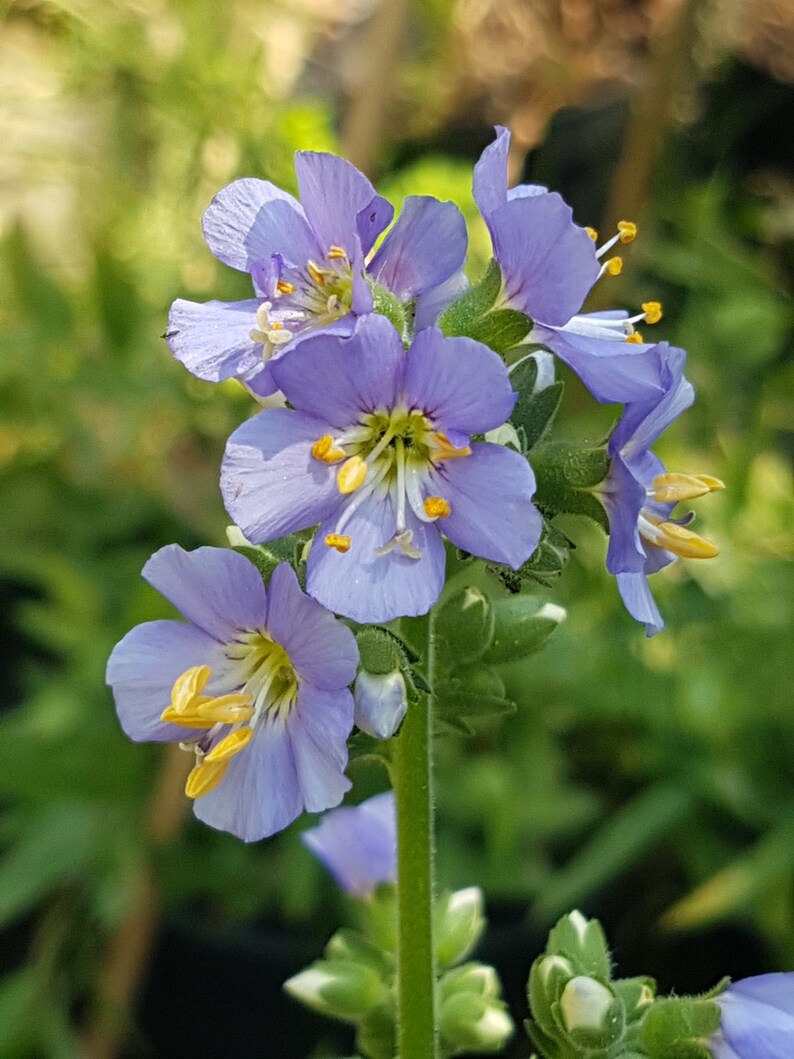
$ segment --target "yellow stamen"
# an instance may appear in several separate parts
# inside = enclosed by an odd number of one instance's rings
[[[195,799],[208,793],[216,787],[222,780],[228,768],[229,761],[209,763],[205,760],[197,764],[188,775],[185,787],[185,793],[190,799]]]
[[[632,344],[642,344],[644,341],[642,334],[638,331],[635,330],[632,334],[626,336],[625,341]]]
[[[311,450],[311,454],[314,458],[330,464],[337,463],[346,458],[346,454],[342,449],[334,447],[331,435],[325,434],[313,444]]]
[[[598,234],[597,230],[589,226],[585,226],[584,230],[592,241],[596,242],[598,238]]]
[[[367,474],[367,464],[361,457],[356,455],[348,458],[339,469],[337,475],[337,486],[340,493],[349,494],[358,489],[363,483]]]
[[[329,250],[327,256],[329,260],[335,260],[346,259],[347,257],[346,251],[341,247],[337,245],[332,245]]]
[[[645,319],[648,324],[652,325],[658,323],[663,316],[661,303],[657,301],[642,303],[642,309],[645,314]]]
[[[206,755],[203,760],[204,764],[212,765],[228,761],[246,747],[255,734],[251,727],[242,727],[231,732],[218,742]]]
[[[638,230],[636,224],[630,221],[620,220],[617,225],[618,232],[620,233],[620,242],[624,244],[628,244],[636,238]]]
[[[718,491],[724,489],[724,484],[720,479],[705,475],[692,475],[675,472],[670,472],[655,477],[651,484],[654,499],[661,503],[674,503],[694,499],[714,491]]]
[[[309,260],[307,263],[307,270],[314,283],[318,286],[323,286],[326,281],[326,276],[324,271],[313,261]]]
[[[273,321],[271,325],[271,330],[284,330],[284,324],[279,321]]]
[[[216,722],[208,717],[200,715],[197,710],[192,712],[181,710],[177,710],[173,706],[169,706],[161,713],[160,718],[163,722],[176,724],[191,728],[208,729],[213,727]]]
[[[205,718],[217,724],[235,724],[247,722],[254,714],[253,701],[251,696],[243,693],[220,696],[198,705],[195,710],[196,717]]]
[[[424,501],[423,507],[427,515],[435,519],[444,518],[449,516],[451,512],[451,508],[448,502],[444,498],[435,496],[431,496]]]
[[[716,556],[719,550],[714,544],[695,533],[675,523],[652,520],[660,535],[652,542],[657,546],[672,552],[679,557],[701,559],[712,558]]]
[[[279,280],[276,285],[277,292],[283,295],[293,294],[296,289],[294,285],[287,281],[283,280]]]
[[[172,688],[170,708],[178,712],[187,712],[192,706],[197,695],[204,687],[210,678],[211,670],[209,666],[203,665],[189,668],[175,680]]]
[[[622,272],[623,264],[622,258],[619,256],[615,256],[607,261],[605,265],[605,273],[613,277],[617,276]]]
[[[351,536],[336,534],[328,534],[324,539],[325,544],[343,554],[349,550],[351,545]]]
[[[431,459],[435,462],[450,459],[469,456],[473,453],[469,446],[465,446],[461,448],[457,448],[452,445],[446,435],[441,432],[436,432],[431,435],[432,440],[436,446],[436,450],[431,453]]]

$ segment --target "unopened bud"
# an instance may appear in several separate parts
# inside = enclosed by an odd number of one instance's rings
[[[475,946],[485,926],[482,891],[477,887],[471,887],[442,897],[437,904],[435,923],[435,939],[436,957],[441,968],[452,966],[466,958]]]
[[[399,669],[382,675],[362,670],[358,674],[354,686],[355,722],[358,728],[375,738],[383,740],[390,738],[397,731],[407,711],[407,691],[404,677]]]
[[[469,993],[482,996],[499,997],[501,986],[496,972],[493,967],[475,962],[471,962],[455,968],[442,975],[439,984],[439,995],[442,1001],[456,993]]]
[[[289,979],[283,986],[288,992],[307,1006],[325,1015],[354,1022],[359,1020],[385,1000],[387,993],[385,984],[373,968],[348,960],[317,961],[310,967]]]
[[[513,1022],[502,1003],[492,998],[468,993],[456,993],[441,1004],[439,1024],[441,1038],[446,1045],[455,1051],[500,1052],[513,1031]]]
[[[559,1000],[559,1013],[563,1027],[574,1042],[593,1047],[607,1047],[622,1036],[624,1023],[622,1006],[609,988],[592,978],[578,975],[567,983]]]

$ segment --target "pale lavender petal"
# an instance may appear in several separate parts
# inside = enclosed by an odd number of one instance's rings
[[[638,621],[645,623],[646,627],[646,635],[650,637],[663,629],[664,623],[654,600],[645,574],[640,572],[627,572],[615,574],[615,579],[624,604],[631,615]]]
[[[377,194],[357,215],[356,222],[356,228],[364,256],[368,254],[378,237],[388,226],[391,222],[394,214],[394,208],[387,200]]]
[[[291,738],[294,758],[305,809],[310,812],[319,812],[339,804],[352,785],[344,773],[348,758],[347,739],[353,728],[353,700],[349,690],[322,691],[310,684],[304,684],[300,688],[297,702],[287,722]]]
[[[326,814],[318,826],[303,833],[301,839],[326,867],[341,887],[348,892],[362,898],[369,896],[377,885],[396,882],[396,809],[392,791],[376,796],[356,807],[336,809]]]
[[[521,184],[508,190],[507,197],[508,201],[519,198],[533,197],[549,193],[549,189],[543,185]]]
[[[482,153],[474,168],[473,181],[473,197],[487,224],[490,215],[507,201],[507,170],[510,141],[510,132],[506,127],[496,126],[496,138]]]
[[[347,251],[349,257],[353,257],[356,243],[359,239],[359,214],[376,199],[375,190],[369,180],[349,162],[337,156],[319,152],[301,151],[296,154],[295,167],[304,211],[325,255],[332,246],[338,246]],[[380,201],[371,208],[382,217]]]
[[[285,563],[279,565],[273,573],[269,582],[267,628],[269,633],[286,651],[300,678],[319,689],[326,691],[344,688],[352,682],[356,674],[359,656],[357,644],[352,632],[316,601],[301,591],[295,572]]]
[[[305,808],[288,725],[279,719],[266,718],[247,747],[231,760],[227,773],[215,789],[194,801],[194,812],[198,819],[219,830],[227,831],[246,842],[256,841],[274,834],[289,825]]]
[[[364,254],[360,245],[356,242],[355,249],[350,261],[352,275],[351,312],[356,316],[361,316],[372,311],[373,305],[373,299],[372,290],[365,274],[365,265]]]
[[[156,551],[144,567],[141,575],[196,626],[223,644],[232,638],[237,630],[255,628],[263,623],[266,615],[266,594],[260,573],[244,556],[229,549],[204,547],[188,552],[175,543]]]
[[[408,406],[422,410],[438,429],[453,428],[468,434],[485,432],[504,423],[512,411],[518,395],[512,389],[506,367],[501,358],[488,347],[469,338],[446,338],[437,328],[427,328],[417,335],[408,353],[405,377],[405,396]]]
[[[624,450],[627,456],[648,449],[661,435],[674,420],[693,404],[694,398],[694,389],[691,384],[683,375],[683,368],[686,357],[685,351],[662,343],[659,347],[659,354],[663,362],[663,371],[662,376],[666,391],[664,395],[633,430],[632,435]]]
[[[592,241],[585,231],[573,222],[571,209],[556,192],[512,199],[490,215],[489,221],[495,256],[504,274],[504,297],[511,306],[527,314],[535,321],[554,326],[562,326],[578,311],[599,273],[599,266]]]
[[[406,198],[400,217],[377,252],[369,268],[370,276],[387,287],[402,301],[412,300],[427,291],[444,283],[462,266],[466,255],[467,237],[465,221],[459,209],[451,202],[441,202],[429,196],[413,196]]]
[[[730,990],[717,999],[721,1010],[721,1031],[726,1041],[742,1059],[790,1059],[794,1051],[794,1017],[788,1010],[735,993]]]
[[[263,368],[262,345],[251,338],[251,330],[258,327],[256,313],[261,301],[254,299],[228,303],[213,301],[201,304],[179,299],[171,306],[165,338],[174,356],[195,376],[215,383],[233,377],[246,379]]]
[[[353,336],[344,340],[321,331],[307,338],[286,357],[272,365],[273,377],[294,407],[338,428],[343,428],[359,422],[362,415],[395,404],[405,365],[405,353],[397,331],[384,316],[373,314],[358,319]]]
[[[350,551],[342,554],[324,544],[325,535],[336,532],[337,517],[327,520],[319,529],[310,553],[307,571],[307,591],[330,610],[362,623],[384,622],[402,616],[414,616],[426,613],[437,599],[443,586],[445,563],[445,551],[437,527],[422,523],[409,511],[407,515],[407,528],[413,532],[412,544],[422,553],[419,559],[408,558],[397,546],[386,555],[378,555],[376,551],[391,540],[395,532],[396,516],[391,497],[380,494],[364,503],[344,526],[343,532],[351,537]]]
[[[358,728],[375,738],[383,740],[391,738],[395,733],[405,717],[408,705],[405,678],[399,669],[386,673],[372,673],[362,669],[356,678],[354,687],[355,723]]]
[[[542,529],[542,519],[531,500],[535,490],[535,479],[529,463],[521,454],[499,445],[484,443],[472,445],[472,456],[439,462],[432,475],[427,489],[449,501],[452,514],[436,523],[453,544],[475,555],[517,568],[529,559],[537,546]]]
[[[769,1005],[794,1017],[794,972],[775,972],[746,978],[733,983],[722,997],[718,998],[719,1002],[730,997],[739,1000],[744,997]]]
[[[444,283],[417,298],[415,308],[414,326],[416,333],[435,324],[444,310],[454,301],[463,295],[471,287],[463,267]]]
[[[292,196],[269,182],[253,178],[244,178],[233,182],[217,193],[205,212],[202,223],[205,238],[212,253],[225,264],[242,271],[249,271],[253,262],[263,259],[291,244],[290,236],[300,232],[300,241],[305,241],[308,228],[301,206]],[[277,202],[284,227],[283,237],[274,230],[272,208]],[[297,259],[289,255],[291,261]]]
[[[645,569],[646,552],[642,545],[638,529],[639,515],[647,499],[646,487],[635,476],[620,456],[614,456],[611,462],[609,474],[602,498],[609,517],[610,531],[607,558],[607,570],[613,574],[632,571],[639,572]]]
[[[311,455],[311,445],[330,430],[328,423],[290,409],[272,408],[264,411],[241,425],[232,435],[227,444],[221,471],[221,488],[227,511],[249,540],[259,543],[314,525],[336,508],[340,500],[336,484],[336,469]],[[300,355],[300,347],[289,356]]]
[[[747,1059],[747,1057],[742,1057],[728,1045],[721,1033],[718,1033],[710,1039],[708,1046],[713,1059]]]
[[[132,629],[114,648],[107,663],[106,682],[111,686],[121,727],[130,738],[136,741],[179,741],[190,737],[183,726],[164,723],[159,718],[169,704],[173,685],[177,677],[193,666],[208,665],[216,672],[222,672],[226,661],[222,646],[206,633],[195,627],[178,621],[159,620],[141,624]]]

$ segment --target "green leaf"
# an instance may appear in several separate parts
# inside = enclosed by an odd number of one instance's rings
[[[548,638],[556,629],[565,616],[565,611],[541,598],[533,595],[519,594],[493,602],[494,633],[491,642],[482,657],[483,663],[494,664],[515,661],[529,655],[542,648]]]
[[[495,303],[502,286],[502,274],[498,263],[492,258],[482,279],[448,307],[438,321],[438,326],[448,337],[469,335],[473,325],[489,312]]]
[[[517,712],[516,703],[506,697],[504,685],[494,670],[480,666],[472,666],[456,670],[455,676],[437,684],[434,698],[436,719],[470,735],[473,730],[468,719],[503,715]]]
[[[492,604],[478,588],[470,586],[460,591],[443,605],[436,618],[435,628],[438,646],[438,659],[442,669],[449,670],[459,665],[473,662],[480,658],[490,645],[494,630],[494,622]]]
[[[564,382],[557,381],[535,393],[525,385],[524,378],[532,374],[535,367],[535,361],[527,357],[526,368],[522,364],[510,374],[512,385],[520,394],[510,418],[514,425],[523,432],[526,452],[531,451],[546,435],[550,430],[560,405],[564,391]]]
[[[487,345],[497,353],[503,354],[520,343],[532,328],[532,321],[524,314],[514,309],[498,309],[490,312],[480,319],[472,321],[467,332],[468,337]]]

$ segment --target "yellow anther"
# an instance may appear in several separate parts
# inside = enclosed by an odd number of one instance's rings
[[[296,289],[294,285],[287,281],[283,280],[279,280],[276,285],[276,288],[279,294],[284,295],[292,294]]]
[[[208,729],[214,726],[216,722],[206,716],[202,716],[197,709],[188,711],[175,709],[173,706],[169,706],[161,713],[160,718],[163,722],[181,725],[190,728]],[[205,700],[197,700],[201,702]]]
[[[638,331],[634,330],[630,335],[626,336],[625,341],[632,344],[642,344],[644,341],[642,334]]]
[[[242,727],[231,732],[217,743],[206,755],[203,760],[204,765],[211,765],[227,762],[245,748],[254,736],[254,730],[249,727]]]
[[[642,303],[642,309],[645,315],[646,322],[651,325],[658,323],[663,316],[661,302],[653,301]]]
[[[279,321],[273,321],[271,325],[271,330],[284,330],[284,324]]]
[[[341,494],[350,494],[357,490],[363,483],[366,477],[368,468],[366,463],[361,457],[356,455],[348,458],[340,467],[337,474],[337,488]]]
[[[655,477],[651,484],[651,488],[654,500],[661,503],[675,503],[694,499],[714,491],[718,491],[724,488],[724,484],[720,479],[705,475],[692,475],[674,472],[670,472]]]
[[[188,775],[185,787],[185,794],[192,799],[198,798],[210,792],[221,782],[228,768],[229,761],[209,763],[204,760],[196,765]]]
[[[172,688],[170,708],[178,712],[187,712],[192,706],[197,695],[204,687],[210,678],[211,670],[209,666],[203,665],[189,668],[176,679]]]
[[[336,534],[328,534],[324,539],[324,543],[329,547],[333,548],[343,554],[350,550],[351,542],[351,536]]]
[[[622,271],[623,263],[621,256],[615,256],[607,261],[604,267],[605,272],[609,275],[614,277],[619,275]]]
[[[337,245],[332,245],[329,250],[327,256],[329,260],[335,260],[346,259],[347,257],[346,251],[341,247]]]
[[[230,694],[211,699],[197,706],[195,712],[198,718],[205,718],[215,724],[235,724],[247,722],[254,714],[253,701],[251,696],[243,693]]]
[[[307,271],[313,282],[318,286],[323,286],[326,281],[326,273],[313,261],[309,260],[307,263]]]
[[[598,238],[598,234],[597,230],[589,226],[585,226],[584,230],[592,241],[596,242]]]
[[[444,498],[435,496],[431,496],[426,499],[423,504],[423,508],[428,516],[435,519],[444,518],[449,516],[451,512],[451,508],[448,502]]]
[[[473,453],[469,446],[458,448],[452,445],[446,435],[441,432],[437,432],[430,435],[435,447],[435,451],[431,453],[431,459],[435,462],[450,459],[469,456]]]
[[[325,434],[313,444],[311,450],[311,454],[314,458],[330,464],[337,463],[346,458],[346,454],[342,449],[334,447],[332,436]]]
[[[629,221],[622,220],[618,222],[617,227],[620,237],[620,242],[624,244],[628,244],[636,238],[638,230],[636,223]]]
[[[713,558],[718,554],[718,549],[714,544],[695,533],[675,523],[653,520],[658,536],[652,541],[655,545],[671,552],[680,557],[700,559]]]

